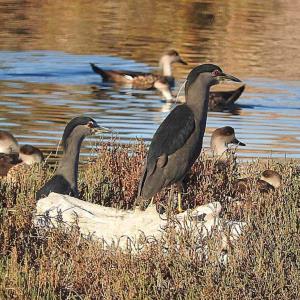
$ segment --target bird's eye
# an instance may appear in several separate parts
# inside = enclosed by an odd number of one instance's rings
[[[216,77],[221,75],[221,72],[217,69],[213,71],[212,74],[213,77]]]
[[[94,128],[94,126],[93,122],[88,122],[87,126],[90,128]]]

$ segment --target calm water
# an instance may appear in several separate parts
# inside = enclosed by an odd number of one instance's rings
[[[55,151],[66,122],[76,115],[85,114],[95,118],[101,125],[115,129],[123,143],[139,137],[149,141],[158,126],[174,105],[164,102],[159,92],[117,88],[108,84],[102,84],[100,78],[91,71],[89,63],[93,62],[107,68],[147,71],[156,70],[158,58],[165,49],[176,48],[189,65],[174,65],[174,74],[177,80],[176,91],[192,68],[200,63],[211,62],[218,64],[226,71],[242,79],[248,86],[238,102],[240,108],[233,112],[209,113],[204,145],[209,146],[209,136],[215,128],[227,125],[233,126],[239,139],[248,145],[238,152],[241,157],[286,157],[300,158],[300,30],[300,1],[294,1],[160,1],[53,1],[1,1],[0,8],[0,113],[0,128],[11,131],[21,142],[38,145],[47,153]],[[84,145],[91,146],[91,138]]]

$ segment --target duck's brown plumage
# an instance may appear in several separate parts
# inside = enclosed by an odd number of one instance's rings
[[[162,69],[162,74],[156,74],[152,73],[131,71],[123,70],[105,70],[99,67],[92,63],[90,64],[94,72],[102,77],[103,81],[109,81],[118,83],[123,84],[131,84],[133,88],[145,89],[154,88],[155,81],[166,81],[170,87],[174,85],[174,78],[172,75],[171,64],[176,62],[187,65],[187,62],[183,61],[179,54],[176,50],[169,50],[160,58],[159,64]]]
[[[261,179],[249,178],[244,178],[236,181],[234,187],[235,185],[235,193],[238,194],[244,194],[249,193],[249,190],[250,192],[252,186],[253,186],[258,189],[259,192],[262,193],[267,193],[275,190],[274,186],[273,186],[267,182]]]
[[[262,174],[261,179],[248,177],[240,179],[235,181],[233,185],[233,196],[235,201],[229,203],[228,211],[233,217],[238,219],[243,218],[246,211],[252,210],[256,208],[258,204],[249,197],[253,191],[257,190],[261,195],[266,195],[275,191],[281,184],[282,177],[278,172],[271,170],[265,170]],[[261,204],[263,204],[264,198],[260,198],[262,200]]]
[[[18,167],[22,165],[22,168],[24,167],[23,165],[31,165],[34,163],[39,163],[43,161],[44,160],[43,153],[37,148],[33,146],[29,145],[22,145],[19,153],[12,153],[10,154],[0,153],[0,176],[8,176],[8,175],[12,176],[12,173],[16,172],[18,169],[19,171]]]
[[[20,163],[21,161],[19,158],[19,157],[18,153],[8,154],[0,153],[0,176],[6,176],[10,169],[14,166]]]
[[[257,188],[260,193],[267,193],[273,191],[281,185],[281,181],[282,179],[281,175],[277,172],[272,170],[266,169],[268,170],[263,171],[261,175],[261,178],[253,178],[249,177],[240,179],[238,179],[235,183],[236,190],[235,188],[236,193],[243,194],[247,193],[251,190],[251,186]]]
[[[91,66],[94,72],[102,76],[104,82],[105,81],[109,81],[124,84],[131,84],[134,88],[138,88],[145,89],[153,88],[154,86],[155,81],[164,79],[163,78],[163,76],[157,75],[150,73],[137,72],[129,71],[105,70],[102,69],[95,65],[96,64],[91,63]]]

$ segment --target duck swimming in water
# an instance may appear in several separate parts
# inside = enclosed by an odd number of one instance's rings
[[[162,71],[162,74],[147,73],[141,72],[132,71],[114,70],[105,70],[99,67],[92,63],[91,64],[93,71],[101,76],[104,81],[114,82],[124,84],[130,84],[134,88],[140,89],[144,89],[155,88],[155,83],[157,82],[166,83],[169,87],[173,87],[175,81],[172,72],[172,64],[177,62],[186,65],[188,64],[180,57],[179,53],[175,50],[171,50],[167,52],[160,58],[159,65]]]
[[[234,90],[226,91],[216,91],[210,92],[209,99],[209,111],[213,111],[220,112],[227,110],[233,110],[236,103],[236,102],[239,98],[243,92],[245,88],[245,85],[243,85]]]
[[[177,62],[182,64],[187,65],[176,50],[169,50],[159,59],[159,66],[162,71],[162,74],[146,73],[142,72],[118,70],[105,70],[92,63],[90,64],[93,71],[101,76],[104,82],[115,82],[121,84],[130,84],[132,88],[139,89],[150,89],[154,88],[160,91],[167,101],[176,102],[175,98],[172,94],[171,88],[175,86],[175,80],[172,73],[172,64]],[[215,91],[209,93],[209,111],[223,111],[232,109],[235,103],[245,89],[245,84],[236,89],[229,91]],[[186,100],[182,101],[178,98],[180,103]]]

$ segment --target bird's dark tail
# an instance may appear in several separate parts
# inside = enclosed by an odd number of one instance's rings
[[[245,85],[243,85],[237,89],[233,91],[230,92],[232,93],[228,99],[226,101],[226,106],[230,106],[234,104],[238,99],[243,92],[245,88]]]
[[[144,199],[142,195],[142,191],[147,175],[147,164],[146,162],[143,170],[141,179],[139,183],[137,197],[134,205],[139,207],[141,210],[145,210],[149,204],[150,201],[147,201],[147,199]]]
[[[147,162],[146,162],[143,170],[141,179],[139,183],[138,189],[138,193],[137,196],[140,197],[141,197],[142,191],[147,175]]]
[[[95,73],[100,75],[101,77],[102,75],[103,81],[108,81],[109,79],[109,75],[102,69],[96,66],[95,64],[91,63],[90,64],[92,69]]]

